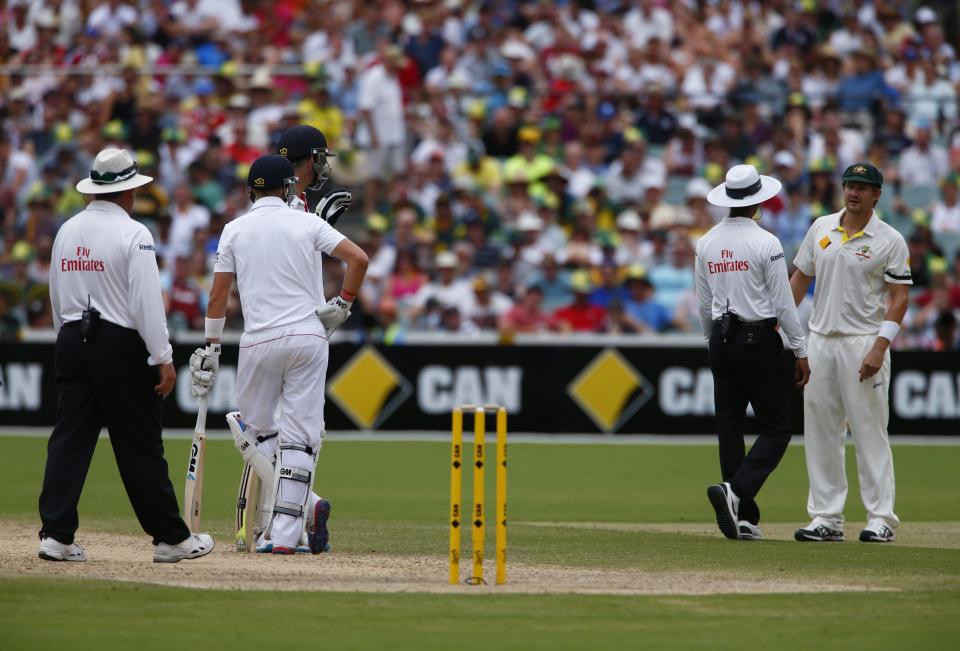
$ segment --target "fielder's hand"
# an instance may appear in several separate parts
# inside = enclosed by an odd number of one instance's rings
[[[352,193],[347,189],[338,189],[332,191],[320,199],[315,211],[318,216],[332,226],[336,223],[336,222],[349,207],[352,200]]]
[[[347,301],[338,295],[330,300],[323,306],[316,309],[315,313],[325,328],[328,339],[332,334],[351,314],[352,302]]]
[[[878,338],[877,342],[873,346],[864,359],[859,371],[859,381],[862,382],[874,376],[882,367],[886,350],[889,344],[885,338]]]
[[[191,393],[193,397],[205,397],[213,387],[219,366],[219,358],[222,346],[218,343],[212,343],[203,348],[199,348],[195,350],[190,359],[190,366],[192,374]]]

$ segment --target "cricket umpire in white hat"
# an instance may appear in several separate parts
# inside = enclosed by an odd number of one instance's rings
[[[213,540],[206,534],[193,535],[182,520],[163,454],[161,417],[164,397],[173,389],[176,378],[162,301],[154,241],[148,229],[129,217],[137,189],[154,179],[138,173],[137,165],[126,150],[108,148],[97,154],[88,178],[77,183],[77,191],[92,198],[87,208],[66,222],[57,233],[51,257],[50,288],[54,329],[58,332],[55,350],[55,372],[58,395],[56,424],[50,437],[42,491],[39,501],[41,521],[39,557],[56,561],[85,561],[85,552],[73,539],[79,524],[77,506],[101,428],[106,426],[124,487],[142,528],[154,539],[154,562],[171,562],[203,556],[213,550]]]
[[[782,184],[772,177],[759,175],[753,165],[736,165],[727,172],[725,182],[712,190],[706,199],[713,205],[730,208],[729,214],[697,242],[695,275],[703,333],[709,343],[709,359],[714,381],[714,397],[722,483],[709,487],[706,493],[716,513],[718,526],[728,539],[762,539],[759,527],[760,512],[755,497],[784,454],[790,439],[790,393],[792,386],[803,387],[810,373],[806,360],[805,335],[791,294],[782,245],[776,237],[758,225],[761,204],[779,193]],[[745,455],[744,428],[748,402],[756,414],[757,441]],[[780,324],[794,356],[785,356],[783,342],[775,327]]]

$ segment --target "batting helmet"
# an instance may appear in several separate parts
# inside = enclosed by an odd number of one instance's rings
[[[311,158],[313,162],[314,180],[307,186],[311,190],[319,190],[326,181],[330,168],[326,158],[335,155],[328,147],[327,139],[321,131],[309,125],[301,124],[289,128],[282,134],[278,143],[278,154],[285,157],[295,164],[306,158]]]
[[[254,190],[267,191],[283,187],[284,189],[285,200],[294,192],[297,180],[292,163],[281,155],[263,155],[254,161],[249,170],[247,180],[247,185]]]

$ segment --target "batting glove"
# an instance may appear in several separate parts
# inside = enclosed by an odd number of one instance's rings
[[[190,357],[191,379],[191,396],[196,397],[204,397],[208,395],[214,384],[219,365],[219,358],[222,346],[218,343],[212,343],[203,348],[197,348]]]
[[[352,199],[352,193],[347,189],[338,189],[332,191],[320,199],[315,211],[318,216],[332,226],[333,226],[342,215],[350,206]]]
[[[316,309],[315,313],[325,328],[328,338],[344,322],[348,319],[351,314],[352,301],[347,301],[338,295],[330,300],[323,306]]]

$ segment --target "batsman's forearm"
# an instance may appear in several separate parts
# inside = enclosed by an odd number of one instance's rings
[[[214,281],[213,285],[208,303],[206,316],[209,318],[221,318],[225,317],[227,304],[230,290],[232,285],[234,273],[218,272],[214,274]]]
[[[351,258],[346,261],[347,267],[341,289],[354,295],[358,294],[362,283],[365,277],[368,266],[368,261],[367,257],[364,253],[362,257],[357,257]]]
[[[344,239],[331,252],[332,256],[346,263],[347,267],[341,289],[349,294],[354,295],[358,294],[366,273],[368,265],[368,256],[360,247],[348,239]],[[353,300],[351,297],[346,300]]]

